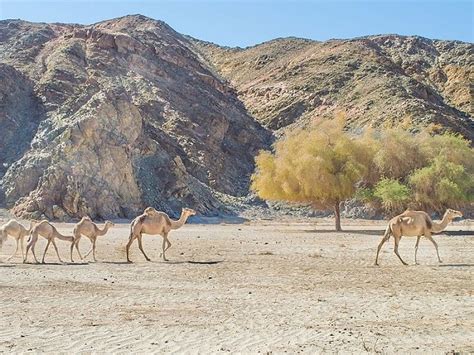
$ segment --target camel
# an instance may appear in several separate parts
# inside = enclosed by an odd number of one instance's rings
[[[169,261],[166,258],[165,253],[171,246],[168,237],[169,232],[183,226],[186,222],[189,216],[195,215],[196,213],[193,209],[183,208],[179,220],[175,221],[170,219],[170,218],[166,213],[157,211],[153,207],[148,207],[143,214],[134,219],[131,224],[131,230],[128,243],[127,243],[126,248],[127,262],[131,262],[129,255],[129,250],[131,245],[135,239],[138,239],[138,245],[146,260],[151,261],[145,253],[142,244],[142,234],[160,235],[163,237],[162,250],[163,261]]]
[[[432,237],[432,233],[439,233],[443,231],[452,220],[458,217],[462,217],[462,213],[459,211],[447,209],[440,223],[433,222],[427,213],[423,211],[414,211],[408,210],[390,220],[387,227],[383,238],[378,246],[375,262],[375,265],[378,265],[378,258],[380,250],[385,242],[389,240],[390,236],[394,236],[394,252],[404,265],[408,265],[400,256],[398,252],[399,243],[402,236],[411,237],[416,236],[417,240],[415,246],[415,264],[417,264],[417,252],[420,239],[423,236],[432,242],[435,247],[437,253],[438,261],[442,263],[439,253],[437,244]]]
[[[81,221],[76,224],[73,231],[74,239],[73,243],[71,244],[70,253],[71,262],[74,262],[73,257],[73,249],[75,245],[78,254],[82,261],[93,251],[93,259],[96,263],[96,241],[98,236],[102,236],[106,234],[110,228],[115,225],[110,221],[106,221],[103,229],[100,229],[90,218],[86,216],[81,219]],[[92,244],[91,248],[83,258],[81,254],[78,246],[80,240],[82,236],[88,237]]]
[[[45,261],[45,256],[51,242],[55,249],[58,258],[61,263],[63,262],[60,256],[54,239],[57,238],[61,240],[68,241],[72,243],[74,240],[74,236],[66,236],[59,233],[55,227],[46,220],[43,220],[33,227],[32,231],[31,231],[26,250],[26,253],[23,262],[26,263],[27,258],[29,250],[31,249],[36,263],[39,263],[36,257],[35,252],[35,245],[38,239],[38,236],[42,236],[48,240],[43,256],[42,261],[43,264]]]
[[[10,236],[14,238],[16,242],[16,248],[14,252],[11,256],[7,258],[7,261],[11,260],[17,253],[20,245],[22,257],[23,260],[24,256],[24,237],[28,235],[31,231],[35,223],[30,222],[30,226],[27,230],[23,225],[12,219],[2,226],[0,228],[0,248],[1,250],[2,243]]]

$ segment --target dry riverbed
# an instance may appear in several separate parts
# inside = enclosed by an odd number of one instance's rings
[[[139,352],[200,353],[239,352],[248,353],[393,352],[444,353],[452,351],[474,352],[473,278],[474,274],[474,237],[470,235],[436,236],[444,264],[438,264],[433,244],[426,240],[420,242],[418,266],[413,265],[414,238],[401,239],[400,253],[411,265],[403,266],[393,253],[393,240],[381,252],[381,267],[373,266],[376,247],[381,238],[382,222],[343,221],[346,232],[334,233],[331,220],[315,219],[299,223],[278,223],[267,221],[238,224],[188,225],[170,234],[173,245],[167,254],[170,262],[160,260],[161,237],[144,236],[145,249],[153,261],[146,262],[135,244],[131,247],[133,264],[126,264],[124,248],[128,234],[128,224],[119,224],[98,241],[98,263],[57,264],[54,248],[49,248],[46,265],[22,264],[20,257],[4,262],[14,249],[14,239],[8,239],[0,253],[0,352],[109,352],[120,353]],[[68,259],[69,242],[57,241],[62,258]],[[466,221],[451,225],[451,230],[472,230],[472,225]],[[58,224],[60,232],[71,233],[73,224]],[[42,239],[37,246],[37,256],[41,256],[46,243]],[[82,238],[81,249],[85,254],[89,247],[89,240]]]

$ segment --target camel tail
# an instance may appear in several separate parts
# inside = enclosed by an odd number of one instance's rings
[[[27,242],[28,244],[31,240],[33,235],[34,225],[33,228],[30,229],[29,235],[28,237]]]
[[[388,241],[390,237],[391,236],[393,235],[390,224],[389,224],[386,229],[384,235],[384,239],[385,237]]]

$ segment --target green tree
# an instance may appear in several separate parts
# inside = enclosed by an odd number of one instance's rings
[[[472,172],[468,172],[465,166],[449,161],[445,155],[439,155],[426,167],[416,170],[409,177],[409,182],[415,194],[415,200],[423,207],[440,212],[447,207],[456,208],[461,207],[467,203],[474,201],[474,176]]]
[[[402,129],[395,129],[391,128],[381,133],[377,138],[379,142],[378,149],[374,159],[378,182],[369,181],[366,187],[372,188],[374,192],[373,197],[381,201],[385,211],[394,212],[404,208],[408,201],[420,208],[441,212],[446,207],[459,208],[473,201],[474,152],[469,141],[454,133],[446,133],[439,135],[432,135],[425,133],[412,134]]]
[[[393,128],[382,131],[378,138],[379,142],[379,149],[375,156],[374,160],[379,176],[396,179],[402,179],[407,177],[409,173],[416,169],[424,166],[427,162],[427,149],[423,150],[420,145],[420,134],[414,134],[399,128]]]
[[[362,139],[356,140],[343,130],[345,121],[341,116],[336,119],[322,122],[308,129],[298,130],[275,144],[273,152],[263,151],[256,157],[256,170],[252,177],[252,188],[261,198],[269,200],[281,200],[291,202],[311,204],[315,208],[334,208],[336,230],[341,230],[340,217],[340,203],[353,196],[356,190],[356,184],[368,175],[368,162],[372,161],[373,150],[367,140]]]
[[[398,180],[386,178],[383,178],[375,185],[374,196],[380,199],[385,210],[392,212],[396,212],[404,209],[404,205],[410,198],[411,194],[409,188],[398,181]]]

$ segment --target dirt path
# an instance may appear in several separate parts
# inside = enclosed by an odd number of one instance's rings
[[[264,225],[188,225],[171,234],[172,247],[167,255],[171,261],[166,263],[159,260],[161,238],[144,237],[145,249],[153,261],[146,262],[134,243],[132,255],[133,264],[126,264],[124,250],[128,232],[128,225],[119,225],[98,242],[98,263],[66,265],[50,264],[44,265],[22,264],[19,256],[10,263],[0,263],[0,351],[79,352],[147,352],[194,353],[243,352],[247,353],[318,352],[425,352],[474,351],[474,304],[473,300],[474,240],[473,236],[436,236],[444,264],[438,265],[434,248],[428,241],[422,240],[419,251],[419,266],[402,266],[393,253],[392,242],[382,250],[380,267],[373,267],[376,246],[382,235],[362,231],[382,229],[383,224],[364,221],[345,223],[350,232],[338,233],[331,232],[332,225],[322,221],[318,224],[278,224],[269,222]],[[414,239],[405,238],[401,243],[400,252],[407,262],[413,263]],[[0,254],[2,262],[14,249],[14,240],[8,240]],[[61,255],[66,259],[69,243],[58,241]],[[54,251],[51,247],[46,262],[57,262]],[[60,232],[72,231],[72,224],[60,224]],[[38,244],[37,254],[42,256],[45,240]],[[89,241],[81,240],[81,250],[88,251]],[[471,227],[464,222],[462,229]]]

